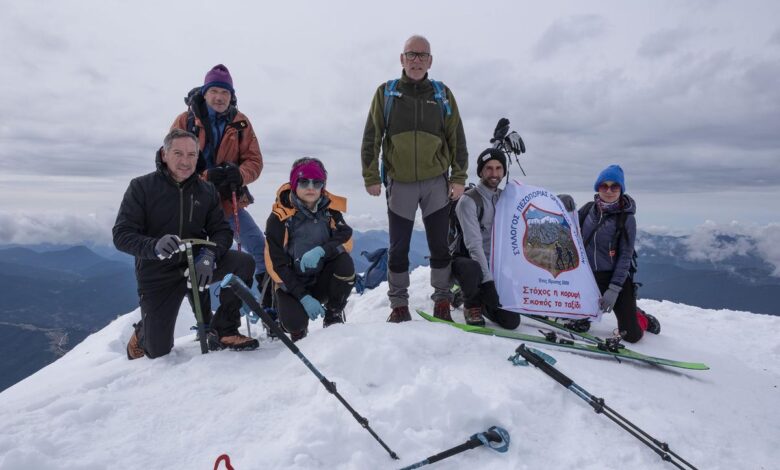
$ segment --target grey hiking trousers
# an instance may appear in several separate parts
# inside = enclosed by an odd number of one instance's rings
[[[423,221],[430,253],[430,264],[431,268],[430,283],[434,290],[431,298],[436,302],[442,300],[452,301],[450,289],[450,258],[447,240],[450,207],[449,192],[449,184],[445,175],[413,183],[405,183],[389,180],[386,192],[388,206],[389,234],[390,244],[388,260],[388,280],[389,286],[388,295],[391,307],[408,306],[409,268],[409,261],[408,257],[416,212],[418,207],[422,210]]]

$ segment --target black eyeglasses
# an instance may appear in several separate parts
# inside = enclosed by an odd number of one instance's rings
[[[409,51],[403,53],[406,59],[410,61],[412,61],[418,58],[423,61],[428,59],[431,55],[430,53],[426,52],[419,52]]]
[[[322,189],[325,183],[323,180],[318,179],[298,178],[297,183],[298,187],[305,189],[315,189],[319,190]]]

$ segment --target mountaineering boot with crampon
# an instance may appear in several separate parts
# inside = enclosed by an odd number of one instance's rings
[[[468,325],[481,326],[485,326],[485,321],[482,315],[482,307],[472,307],[470,308],[466,308],[464,312],[464,316],[465,320]]]
[[[411,316],[409,310],[407,306],[399,306],[393,308],[391,313],[387,319],[387,322],[399,323],[411,320]]]
[[[138,335],[138,329],[136,328],[133,333],[128,342],[127,347],[127,356],[129,360],[137,359],[143,357],[145,354],[143,347],[140,345]],[[135,327],[137,326],[133,325]]]
[[[212,330],[207,335],[207,339],[209,350],[216,351],[224,349],[228,349],[237,351],[252,350],[256,349],[260,346],[258,340],[237,333],[233,335],[218,336],[216,332]]]
[[[650,314],[644,313],[644,315],[647,319],[647,327],[646,331],[653,334],[659,334],[661,330],[661,325],[657,318]]]
[[[445,320],[451,322],[453,321],[450,312],[450,302],[447,300],[440,300],[435,303],[433,313],[435,318]]]
[[[306,337],[308,333],[308,328],[303,328],[305,329],[295,332],[291,332],[290,335],[292,342],[296,342]]]
[[[323,318],[323,328],[326,328],[333,324],[338,323],[345,323],[345,315],[343,311],[339,311],[335,312],[327,310]]]

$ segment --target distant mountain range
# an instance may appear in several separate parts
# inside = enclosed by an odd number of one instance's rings
[[[102,328],[117,316],[137,308],[138,303],[132,257],[117,251],[112,247],[37,245],[33,246],[0,246],[0,283],[3,292],[0,309],[0,391],[54,361],[90,334]],[[740,249],[727,256],[718,256],[716,261],[705,260],[701,255],[691,256],[696,247],[688,237],[640,233],[638,238],[639,268],[636,278],[642,285],[640,297],[677,302],[712,309],[722,308],[779,315],[780,278],[771,276],[775,268],[758,254],[754,240],[741,236],[720,235],[715,241],[725,248],[739,243]],[[354,232],[353,258],[358,272],[364,272],[369,263],[360,253],[387,246],[387,231]],[[411,240],[410,269],[427,264],[428,247],[424,232],[415,231]]]

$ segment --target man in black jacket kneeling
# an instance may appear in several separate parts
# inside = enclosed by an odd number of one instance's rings
[[[204,321],[208,326],[208,343],[211,350],[225,349],[245,350],[258,348],[258,341],[239,334],[241,300],[229,289],[221,290],[219,307],[212,318],[208,285],[233,272],[251,287],[254,261],[250,255],[232,250],[233,233],[225,219],[216,189],[212,184],[197,177],[205,163],[199,154],[197,137],[181,129],[174,129],[165,137],[163,146],[156,154],[157,170],[131,181],[122,201],[113,230],[113,242],[118,249],[134,256],[142,321],[134,325],[135,330],[127,345],[127,355],[130,360],[146,356],[154,358],[168,354],[173,347],[175,322],[183,297],[189,295],[187,261],[182,240],[189,238],[208,239],[217,246],[201,246],[195,257],[195,269]]]

